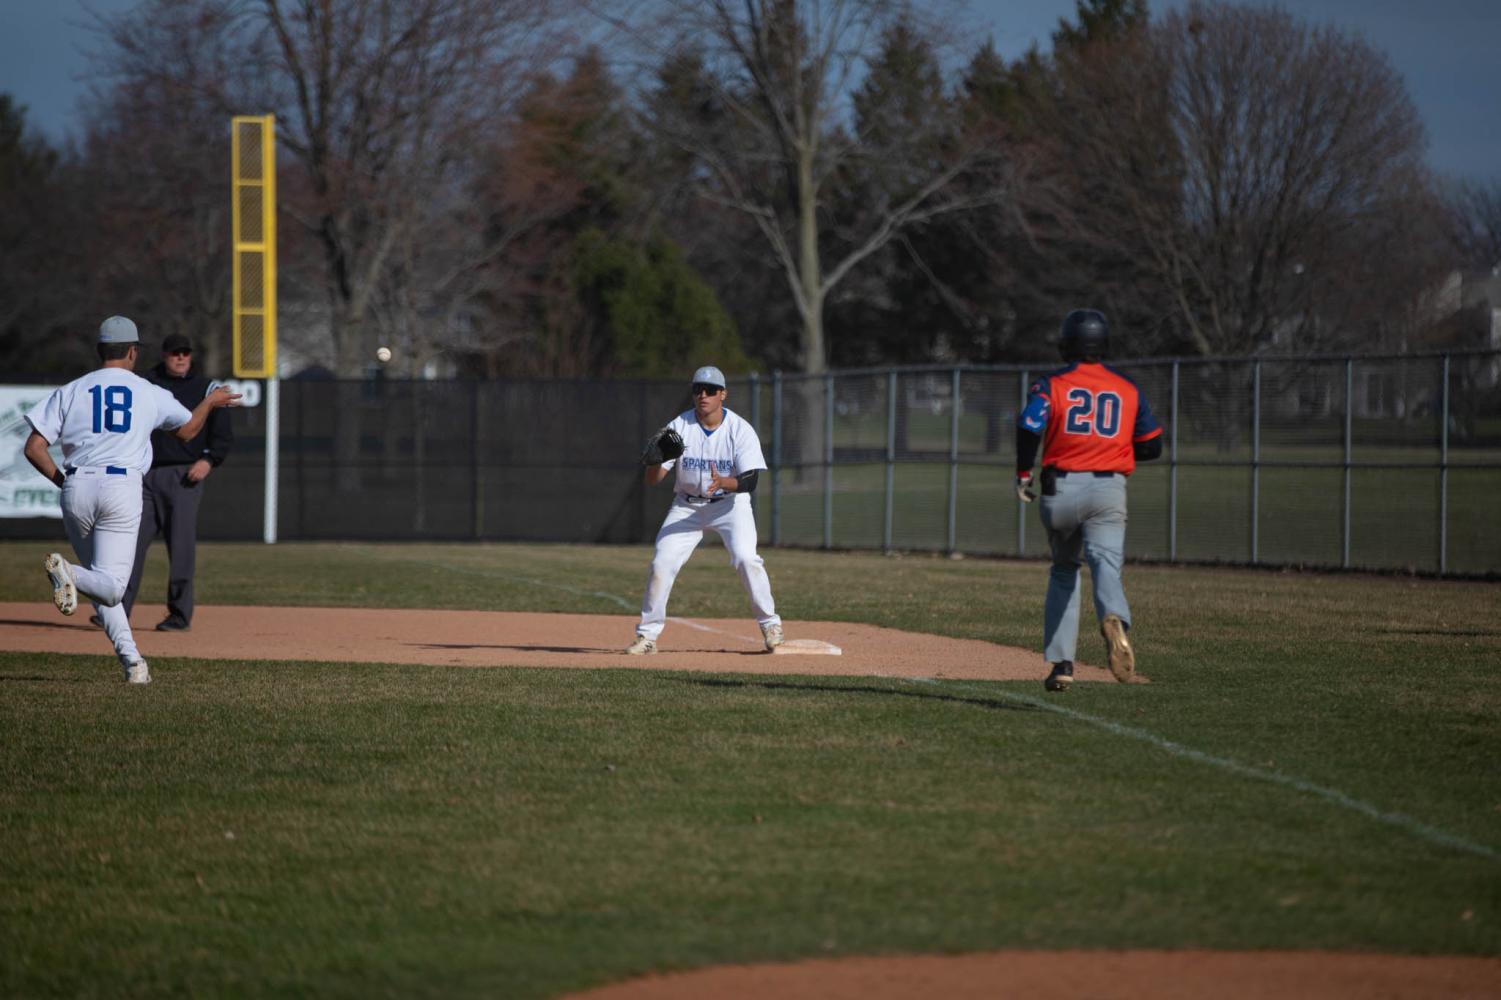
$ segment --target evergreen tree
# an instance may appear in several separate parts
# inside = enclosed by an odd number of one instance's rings
[[[1060,18],[1058,29],[1052,35],[1054,57],[1082,53],[1092,44],[1123,39],[1146,28],[1150,22],[1146,0],[1076,0],[1077,25]]]
[[[591,328],[587,341],[601,345],[608,360],[601,363],[613,374],[643,377],[679,377],[708,358],[727,372],[746,371],[750,366],[733,323],[709,287],[687,263],[674,243],[658,233],[643,244],[608,238],[601,230],[591,229],[579,234],[572,247],[574,295],[583,308],[583,322]]]
[[[698,349],[714,351],[727,369],[744,370],[748,364],[734,327],[707,284],[695,274],[672,239],[657,224],[650,157],[622,94],[597,51],[588,51],[577,61],[567,78],[540,77],[526,95],[509,146],[497,153],[496,233],[506,232],[507,220],[541,210],[539,220],[516,238],[501,262],[512,278],[507,300],[497,303],[496,313],[513,317],[511,334],[499,338],[502,370],[537,374],[675,376]]]

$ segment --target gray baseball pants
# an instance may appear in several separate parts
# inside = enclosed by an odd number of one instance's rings
[[[1080,612],[1079,569],[1085,562],[1089,565],[1098,620],[1114,613],[1129,627],[1131,615],[1121,580],[1127,515],[1126,476],[1118,473],[1105,476],[1076,472],[1058,477],[1055,495],[1040,497],[1041,519],[1048,536],[1053,559],[1045,605],[1044,655],[1049,663],[1075,660]]]
[[[135,560],[125,595],[121,603],[128,617],[138,596],[148,549],[159,533],[165,536],[169,560],[167,603],[169,614],[191,623],[194,606],[193,582],[196,558],[196,529],[199,509],[204,489],[204,483],[188,484],[185,480],[188,465],[152,468],[143,479],[142,515],[136,542]]]

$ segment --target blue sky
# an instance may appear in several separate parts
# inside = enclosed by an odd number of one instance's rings
[[[1332,24],[1360,34],[1388,55],[1404,79],[1430,133],[1429,163],[1440,172],[1484,179],[1501,179],[1501,0],[1282,0],[1280,6],[1311,21]],[[84,7],[106,12],[129,9],[137,0],[0,0],[0,89],[29,107],[28,121],[56,140],[75,127],[75,111],[85,86],[79,81],[89,66],[83,53],[95,42],[79,24],[87,20]],[[1011,59],[1035,42],[1045,49],[1059,18],[1074,16],[1075,0],[969,0],[967,21],[977,39],[991,34],[1000,52]],[[1188,0],[1148,0],[1152,12],[1184,6]]]

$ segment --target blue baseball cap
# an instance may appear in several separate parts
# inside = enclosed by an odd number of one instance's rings
[[[711,365],[698,368],[694,373],[691,380],[691,384],[702,384],[718,386],[722,388],[726,386],[726,381],[724,375],[717,367]]]
[[[125,317],[117,315],[108,318],[100,325],[98,342],[102,344],[124,344],[139,343],[138,331],[134,322]]]

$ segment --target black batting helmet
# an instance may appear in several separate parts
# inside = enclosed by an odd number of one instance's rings
[[[1078,309],[1069,313],[1062,322],[1059,345],[1063,359],[1073,361],[1088,357],[1103,357],[1109,350],[1109,324],[1102,312],[1091,309]]]

